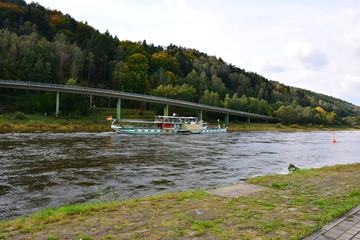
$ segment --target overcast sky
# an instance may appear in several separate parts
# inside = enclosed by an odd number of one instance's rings
[[[165,46],[172,44],[189,48],[194,48],[209,55],[220,57],[226,62],[246,70],[256,72],[267,78],[288,85],[307,89],[339,98],[360,106],[360,0],[210,0],[60,0],[36,0],[43,6],[50,9],[56,9],[65,14],[69,14],[77,20],[85,22],[102,32],[108,31],[121,40],[141,41],[145,39],[149,43]]]

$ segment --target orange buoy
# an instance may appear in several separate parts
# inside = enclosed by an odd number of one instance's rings
[[[333,143],[337,143],[335,136],[335,132],[333,135],[333,140],[332,141]]]

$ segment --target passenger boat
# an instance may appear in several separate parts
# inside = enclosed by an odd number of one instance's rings
[[[221,128],[219,123],[217,126],[211,126],[201,120],[199,120],[195,117],[164,116],[156,116],[154,121],[128,120],[124,120],[118,123],[116,119],[112,122],[111,128],[115,130],[117,133],[130,134],[193,134],[216,133],[226,133],[228,127]]]

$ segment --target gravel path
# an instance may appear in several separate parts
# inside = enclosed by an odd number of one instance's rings
[[[226,197],[234,197],[245,196],[249,196],[256,192],[264,190],[266,190],[269,188],[261,186],[243,182],[238,184],[220,188],[210,190],[206,191],[206,193]]]

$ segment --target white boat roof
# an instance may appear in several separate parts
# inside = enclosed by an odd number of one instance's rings
[[[198,120],[197,117],[188,117],[170,116],[156,116],[155,119],[155,121],[142,120],[134,119],[122,119],[118,122],[136,123],[158,123],[159,119],[162,119],[166,121],[169,120],[174,120],[189,121],[194,121]],[[207,124],[206,122],[202,122],[203,124]],[[163,120],[162,122],[164,122]]]
[[[124,122],[135,123],[154,123],[154,121],[141,120],[135,119],[120,119],[120,122]]]
[[[181,119],[197,119],[197,117],[186,117],[172,116],[156,116],[156,118],[166,118]]]

